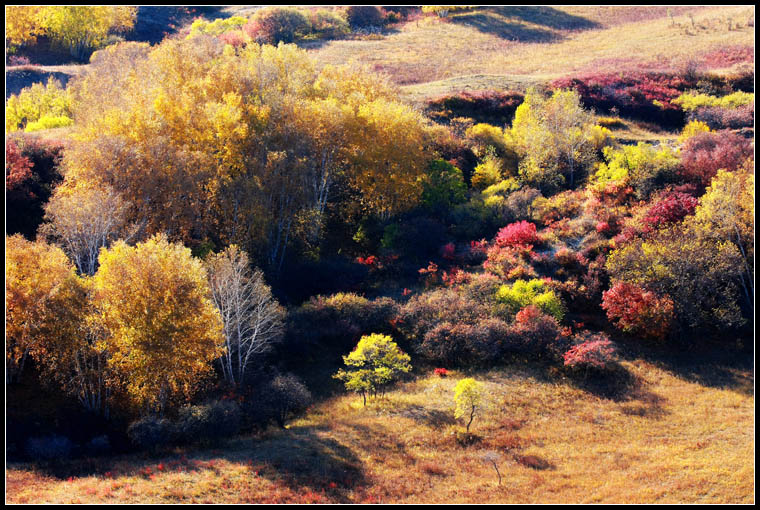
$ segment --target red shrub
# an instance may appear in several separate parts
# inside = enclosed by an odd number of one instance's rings
[[[650,73],[604,74],[591,74],[576,78],[562,78],[552,83],[553,88],[571,88],[577,91],[586,107],[609,113],[613,108],[622,115],[671,126],[682,126],[684,121],[684,112],[671,102],[683,92],[695,86],[697,81],[687,79],[681,76],[650,72]]]
[[[665,225],[680,222],[685,216],[693,214],[698,202],[696,198],[690,195],[679,192],[672,191],[663,193],[655,204],[651,206],[643,220],[646,225],[651,228],[656,228]]]
[[[523,220],[519,222],[513,223],[499,230],[494,240],[495,244],[500,247],[511,247],[524,246],[531,247],[539,242],[535,224]]]
[[[682,174],[685,179],[698,185],[703,189],[707,187],[719,169],[734,171],[749,157],[753,155],[753,147],[751,141],[731,132],[720,131],[700,133],[688,139],[681,151]]]
[[[449,371],[447,369],[443,368],[437,368],[434,370],[434,374],[439,376],[442,377],[446,377],[449,373]]]
[[[669,331],[674,318],[674,305],[672,299],[667,296],[660,297],[637,286],[623,282],[616,282],[610,290],[603,292],[602,307],[607,313],[608,318],[624,331],[641,334],[652,338],[663,339]]]
[[[592,334],[587,332],[575,336],[576,344],[567,351],[563,356],[565,366],[572,368],[584,368],[609,369],[614,361],[615,350],[614,346],[607,336],[603,333]]]
[[[443,258],[450,261],[456,259],[456,251],[454,242],[449,242],[441,248],[441,254]]]
[[[22,155],[20,150],[13,140],[6,140],[6,191],[10,191],[20,187],[23,182],[32,177],[32,163],[29,158]]]

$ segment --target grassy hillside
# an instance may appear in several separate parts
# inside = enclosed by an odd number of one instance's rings
[[[665,8],[576,6],[572,7],[492,7],[452,14],[448,19],[429,17],[404,24],[385,36],[374,40],[340,40],[315,44],[314,53],[321,62],[339,63],[355,60],[387,73],[414,99],[463,89],[518,88],[572,74],[595,71],[614,72],[635,69],[670,69],[683,67],[689,59],[698,59],[711,68],[727,67],[729,60],[715,61],[703,57],[727,48],[754,47],[754,13],[749,7],[671,8],[672,19]]]
[[[626,383],[613,394],[601,393],[593,382],[573,382],[559,374],[516,363],[496,370],[468,374],[455,372],[446,378],[424,374],[363,409],[360,398],[347,394],[316,405],[306,416],[292,423],[287,430],[270,430],[258,436],[241,437],[216,447],[198,450],[176,450],[157,455],[84,460],[59,468],[40,469],[25,465],[10,465],[6,473],[8,502],[84,503],[285,502],[522,503],[752,503],[754,490],[754,400],[749,357],[737,368],[736,360],[701,362],[696,358],[665,362],[631,353],[621,365]],[[453,424],[453,387],[465,374],[485,383],[491,404],[483,417],[476,417],[471,429],[480,439],[469,447],[458,444],[450,431]],[[492,465],[482,462],[485,452],[497,452],[502,485]]]

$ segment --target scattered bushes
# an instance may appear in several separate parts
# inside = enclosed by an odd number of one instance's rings
[[[6,105],[6,131],[11,132],[19,130],[34,131],[56,127],[67,126],[73,124],[71,109],[71,97],[68,91],[62,87],[59,82],[50,77],[47,84],[36,83],[21,90],[18,96],[14,95],[8,98]]]
[[[427,179],[424,185],[422,193],[422,203],[430,210],[439,214],[443,214],[451,210],[453,206],[465,202],[467,189],[463,177],[461,170],[453,165],[441,159],[437,159],[431,162],[427,175]]]
[[[602,191],[609,186],[615,186],[619,188],[631,186],[637,198],[646,200],[654,190],[674,181],[677,175],[679,163],[678,155],[666,145],[659,148],[640,141],[636,146],[624,146],[619,149],[609,147],[604,149],[605,162],[600,163],[594,177],[593,190]],[[690,142],[704,135],[704,134],[689,138]]]
[[[380,27],[384,25],[385,17],[383,11],[376,6],[357,6],[348,6],[345,11],[345,16],[348,23],[351,27],[361,28]]]
[[[529,249],[539,242],[535,224],[524,221],[513,223],[503,228],[499,231],[494,239],[494,243],[500,247],[525,247]]]
[[[698,121],[706,123],[712,130],[749,128],[754,127],[754,101],[753,103],[735,108],[710,107],[700,108],[690,112],[688,117],[690,121]]]
[[[613,109],[623,116],[639,119],[673,128],[683,126],[685,114],[674,101],[686,90],[696,86],[696,79],[661,73],[629,73],[627,74],[594,74],[576,78],[564,78],[551,83],[554,88],[571,88],[578,92],[584,105],[600,112],[610,113]]]
[[[490,305],[478,302],[453,288],[441,288],[433,291],[415,295],[405,304],[401,307],[397,320],[398,328],[410,342],[418,341],[424,337],[426,333],[442,323],[447,322],[457,324],[476,324],[487,318],[490,314]]]
[[[545,289],[546,283],[542,280],[538,279],[534,279],[529,281],[521,280],[515,281],[513,285],[503,285],[497,290],[496,297],[497,302],[503,305],[503,310],[509,316],[516,314],[522,309],[530,305],[535,306],[543,312],[554,317],[557,321],[561,321],[565,313],[565,309],[564,305],[557,295],[551,290]]]
[[[243,31],[253,40],[262,43],[276,44],[280,42],[291,43],[307,34],[311,28],[311,24],[305,13],[296,8],[288,7],[270,6],[256,11],[250,21],[243,27]]]
[[[509,335],[504,343],[505,352],[510,353],[523,354],[538,358],[556,359],[564,352],[566,340],[556,319],[550,315],[543,313],[537,306],[529,305],[518,312],[510,329]]]
[[[698,200],[694,197],[685,193],[674,191],[669,191],[660,195],[656,202],[649,208],[643,220],[646,225],[651,228],[657,228],[664,225],[680,222],[685,217],[694,213]]]
[[[492,363],[498,359],[502,353],[502,340],[507,337],[509,330],[508,324],[498,319],[490,318],[475,324],[467,324],[444,322],[439,324],[425,334],[422,341],[415,345],[416,351],[430,361],[451,366],[463,367],[488,364]]]
[[[380,298],[372,300],[350,293],[340,293],[330,296],[314,296],[290,315],[289,342],[300,349],[330,348],[344,350],[355,344],[360,335],[371,332],[388,333],[392,332],[391,320],[395,317],[398,311],[398,306],[391,298]]]
[[[312,395],[303,383],[293,373],[275,376],[270,382],[266,384],[261,394],[258,404],[264,408],[264,413],[276,422],[283,429],[288,419],[306,410],[312,404]]]
[[[593,334],[587,331],[573,337],[573,341],[574,345],[563,355],[564,362],[564,366],[577,371],[584,371],[587,375],[589,371],[594,371],[605,372],[612,368],[616,351],[614,345],[604,333],[599,333]]]
[[[512,120],[517,107],[521,104],[524,98],[522,93],[510,91],[505,92],[493,90],[471,92],[465,91],[454,94],[440,96],[427,101],[426,108],[428,116],[439,122],[449,122],[455,118],[461,117],[470,118],[479,123],[486,123],[495,126],[501,126],[508,125]]]
[[[754,94],[740,91],[720,97],[705,94],[696,94],[691,92],[683,94],[672,102],[678,105],[687,111],[691,111],[706,107],[717,107],[729,109],[736,108],[749,105],[754,103]]]

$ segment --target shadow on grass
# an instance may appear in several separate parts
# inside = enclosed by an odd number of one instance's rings
[[[700,344],[667,345],[646,343],[638,339],[625,339],[618,342],[620,356],[627,360],[644,359],[681,378],[708,387],[726,389],[745,395],[754,395],[754,354],[752,340],[747,341],[743,347],[737,347],[735,342],[725,339],[720,342],[702,340]]]
[[[560,40],[564,37],[552,30],[586,30],[600,27],[599,24],[585,18],[569,14],[550,7],[525,6],[521,7],[503,6],[494,6],[451,16],[451,22],[470,26],[484,33],[492,34],[502,38],[515,41],[545,43]],[[529,23],[536,26],[528,26],[524,23]]]
[[[367,486],[362,463],[350,448],[333,439],[319,436],[315,428],[304,427],[280,431],[261,437],[239,437],[209,448],[200,449],[196,447],[142,453],[127,456],[78,459],[36,464],[37,469],[49,476],[63,479],[93,476],[112,478],[123,476],[142,476],[146,478],[165,472],[196,472],[204,470],[220,470],[220,461],[235,463],[248,467],[252,476],[259,476],[284,485],[296,491],[305,488],[313,490],[337,489],[330,497],[338,502],[350,501],[339,493],[341,489],[350,490]]]

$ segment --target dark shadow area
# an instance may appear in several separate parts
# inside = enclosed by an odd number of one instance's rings
[[[36,83],[46,84],[49,78],[51,77],[59,81],[62,87],[66,87],[67,83],[73,76],[62,72],[51,72],[27,66],[21,66],[19,67],[6,70],[6,100],[12,95],[18,95],[22,89],[30,86]]]
[[[618,364],[607,370],[603,371],[590,371],[584,374],[575,374],[568,379],[575,386],[598,397],[608,399],[617,402],[627,401],[635,398],[642,390],[643,382],[633,374],[622,366]]]
[[[719,342],[702,340],[700,344],[668,345],[644,343],[639,339],[618,341],[620,357],[630,360],[644,359],[684,379],[709,387],[727,389],[746,395],[754,395],[754,356],[752,339],[747,339],[743,346],[737,346],[737,339],[724,339]]]
[[[229,17],[226,13],[222,12],[223,6],[186,7],[182,6],[142,6],[138,8],[137,16],[133,30],[125,35],[125,40],[147,42],[154,44],[158,43],[166,37],[177,33],[180,28],[197,17],[202,17],[210,20]]]
[[[563,38],[550,30],[586,30],[598,28],[602,25],[585,18],[569,14],[550,7],[524,6],[520,7],[504,6],[495,6],[451,16],[451,22],[470,26],[482,32],[496,35],[505,39],[523,42],[551,42],[560,40]],[[516,21],[506,21],[488,15],[489,12],[508,18]],[[529,23],[547,28],[528,27],[523,23]]]
[[[457,424],[451,413],[435,409],[428,409],[421,406],[410,406],[398,413],[400,416],[407,417],[436,429],[441,429],[447,426]]]
[[[45,474],[62,480],[74,477],[101,476],[108,478],[116,478],[122,476],[143,476],[147,478],[162,472],[195,472],[203,470],[219,470],[219,460],[247,466],[253,476],[258,476],[282,483],[295,490],[305,488],[313,490],[336,489],[329,497],[344,504],[350,501],[340,493],[340,489],[356,489],[367,485],[361,461],[348,447],[332,439],[319,437],[313,427],[290,429],[273,437],[242,437],[228,441],[225,445],[196,452],[189,458],[179,450],[145,453],[129,457],[95,457],[65,461],[39,463],[35,466]]]

